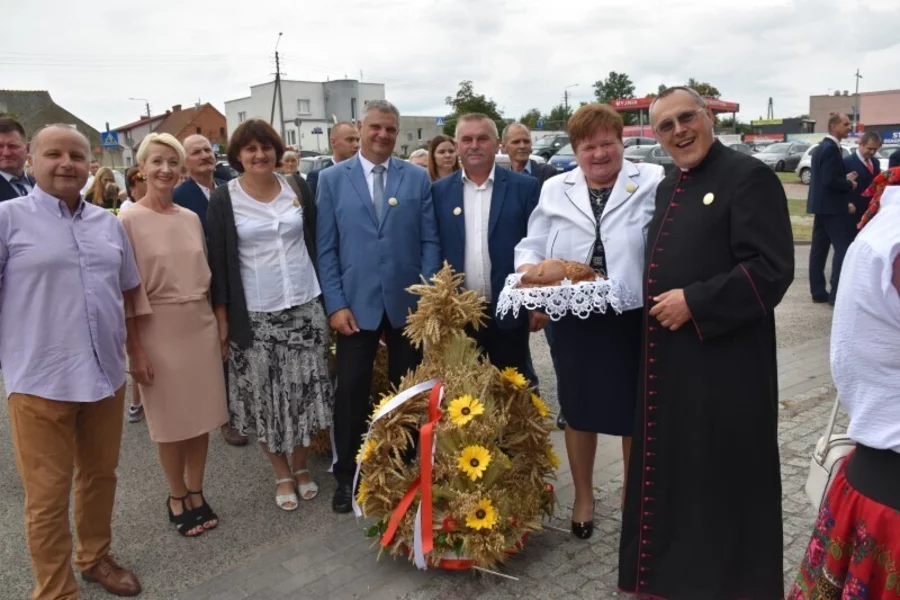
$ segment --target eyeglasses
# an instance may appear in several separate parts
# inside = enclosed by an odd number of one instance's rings
[[[675,128],[675,120],[682,126],[687,126],[693,123],[698,115],[705,110],[704,106],[696,109],[682,112],[675,117],[675,119],[668,119],[662,121],[656,126],[655,131],[662,134],[669,134],[673,132]]]

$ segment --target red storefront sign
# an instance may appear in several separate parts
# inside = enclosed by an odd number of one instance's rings
[[[646,98],[622,99],[611,100],[610,105],[621,112],[625,112],[650,109],[649,108],[655,98],[650,97]],[[706,105],[715,112],[739,112],[739,107],[738,103],[724,101],[713,98],[705,98]]]

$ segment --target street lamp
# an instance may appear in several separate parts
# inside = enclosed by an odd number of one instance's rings
[[[148,100],[143,98],[137,98],[129,97],[129,100],[136,101],[140,101],[145,103],[147,118],[151,118],[150,106]]]

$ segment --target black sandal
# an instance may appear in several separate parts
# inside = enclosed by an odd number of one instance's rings
[[[200,524],[201,531],[191,534],[190,532],[198,527],[196,513],[192,510],[187,509],[185,501],[188,496],[180,497],[175,497],[169,496],[166,502],[168,513],[169,521],[175,524],[176,531],[184,537],[195,537],[200,535],[205,531]],[[179,515],[174,514],[171,507],[171,500],[175,500],[181,502],[183,512]]]
[[[197,522],[199,522],[204,529],[204,531],[213,529],[217,527],[219,518],[206,501],[202,489],[198,491],[192,491],[188,490],[188,495],[200,495],[203,503],[200,507],[195,507],[191,510]],[[209,526],[206,525],[213,521],[217,522],[213,525]]]

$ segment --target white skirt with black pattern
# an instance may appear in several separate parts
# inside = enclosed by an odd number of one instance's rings
[[[329,331],[324,311],[318,299],[277,313],[249,312],[253,341],[252,348],[242,349],[232,343],[229,352],[229,413],[231,425],[245,435],[254,435],[274,453],[290,453],[295,447],[307,447],[318,432],[331,426],[334,402],[333,387],[328,368],[328,349]]]

